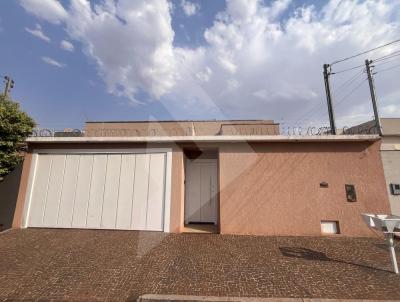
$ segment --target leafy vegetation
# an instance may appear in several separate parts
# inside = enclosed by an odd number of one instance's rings
[[[21,111],[19,104],[13,101],[6,96],[0,94],[0,178],[10,173],[22,160],[22,150],[25,145],[25,140],[32,131],[35,126],[35,123],[32,118],[28,116],[25,112]]]

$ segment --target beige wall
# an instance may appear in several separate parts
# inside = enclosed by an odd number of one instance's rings
[[[342,235],[368,236],[373,235],[365,225],[359,215],[364,212],[379,213],[389,213],[389,207],[381,159],[379,153],[379,142],[371,143],[358,142],[354,143],[262,143],[249,146],[244,144],[224,145],[220,147],[220,209],[221,233],[276,235],[320,235],[320,220],[338,220]],[[357,194],[357,202],[347,203],[344,184],[355,184]],[[320,182],[328,182],[329,188],[320,188]]]
[[[386,187],[388,192],[391,208],[392,214],[399,215],[400,217],[400,195],[392,195],[390,189],[389,185],[392,183],[396,184],[400,184],[400,151],[381,151],[382,159],[383,164],[385,173],[386,181],[387,182]]]
[[[384,137],[385,136],[396,135],[400,135],[400,118],[381,118],[381,123]]]
[[[279,134],[279,125],[270,120],[256,120],[234,121],[224,120],[226,121],[161,121],[153,122],[149,121],[139,122],[87,122],[85,125],[85,136],[93,137],[96,136],[188,136],[195,135],[199,136],[210,135],[275,135]]]
[[[400,136],[393,135],[391,136],[384,136],[382,140],[381,153],[384,170],[386,181],[386,188],[388,193],[392,214],[400,215],[400,195],[392,195],[389,186],[391,183],[398,184],[400,183]],[[396,130],[400,132],[400,127]]]

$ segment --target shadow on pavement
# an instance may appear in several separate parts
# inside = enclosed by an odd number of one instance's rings
[[[371,270],[379,271],[388,272],[392,273],[392,271],[369,266],[361,264],[354,263],[346,261],[329,258],[325,253],[317,251],[310,249],[299,247],[279,247],[280,252],[281,251],[282,255],[286,257],[297,258],[308,260],[327,261],[339,263],[351,265]]]

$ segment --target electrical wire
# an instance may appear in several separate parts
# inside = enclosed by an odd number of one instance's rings
[[[332,94],[335,94],[340,88],[342,92],[343,90],[344,92],[343,88],[347,87],[349,85],[362,75],[364,72],[365,74],[365,68],[363,68],[363,69],[354,74],[353,76],[332,91]]]
[[[347,94],[343,97],[337,102],[335,103],[336,107],[340,105],[342,103],[351,95],[358,89],[362,86],[362,84],[366,83],[367,78],[365,78]]]
[[[398,50],[395,50],[392,52],[377,58],[373,59],[374,60],[384,59],[384,58],[400,53],[400,49],[396,49]]]
[[[331,66],[335,64],[343,62],[362,55],[376,50],[396,43],[400,42],[400,39],[398,39],[393,41],[368,50],[354,55],[346,58],[335,61],[330,64]],[[341,88],[341,92],[337,95],[340,95],[344,88],[351,84],[366,72],[364,67],[362,70],[357,71],[354,75],[344,82],[331,93],[334,94]],[[304,114],[298,119],[297,119],[295,123],[302,122],[308,119],[323,108],[319,108],[324,104],[320,104]],[[338,101],[335,105],[337,106],[343,103],[345,100],[365,83],[367,79],[364,79],[347,94]],[[400,55],[400,50],[391,53],[385,56],[374,59],[373,62],[378,62],[387,60]],[[365,66],[362,64],[334,72],[331,72],[331,75],[344,73]],[[400,65],[386,69],[379,71],[381,72],[387,71],[399,67]]]
[[[360,65],[356,65],[358,66],[351,67],[347,69],[341,70],[336,72],[332,72],[329,74],[333,75],[338,74],[349,71],[365,66],[366,65],[362,64]]]
[[[386,64],[392,63],[397,61],[399,59],[394,58],[396,59],[394,59],[388,61],[378,62],[375,64],[374,62],[374,66],[380,66]],[[399,55],[400,57],[400,54]]]
[[[389,60],[396,57],[400,56],[400,51],[399,53],[390,55],[389,57],[389,55],[376,60],[372,60],[373,63],[375,64],[380,62]]]
[[[376,50],[393,44],[396,43],[400,42],[400,39],[399,39],[392,41],[383,45],[381,45],[377,47],[367,50],[345,58],[338,60],[335,61],[330,64],[331,66],[335,64],[343,62],[354,58],[362,55]]]
[[[376,74],[385,72],[396,68],[400,67],[400,64],[395,65],[393,66],[382,70],[378,70],[375,72]]]
[[[295,124],[306,121],[315,114],[322,109],[324,108],[322,108],[325,104],[326,103],[322,103],[314,107],[310,110],[308,111],[300,117],[300,118],[295,121]]]
[[[367,79],[364,79],[356,86],[346,95],[337,102],[334,102],[333,104],[335,108],[339,107],[346,99],[358,89],[365,83]],[[320,115],[316,117],[319,118],[323,115]]]
[[[392,56],[384,60],[374,61],[372,62],[375,66],[381,64],[385,63],[386,62],[392,62],[389,60],[395,58],[396,60],[396,57],[400,56],[400,54],[397,55],[393,56]]]
[[[348,86],[356,80],[365,73],[365,68],[362,68],[362,69],[358,71],[352,76],[338,87],[336,88],[332,91],[332,95],[335,95],[338,90],[341,89],[341,93],[340,91],[336,96],[340,96],[345,90],[343,90],[343,89]],[[308,111],[295,121],[295,124],[309,120],[311,117],[318,113],[322,110],[325,103],[320,104],[309,111]],[[358,68],[362,66],[365,66],[361,64]],[[321,114],[317,116],[320,118]]]

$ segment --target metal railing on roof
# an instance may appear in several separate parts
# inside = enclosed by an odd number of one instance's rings
[[[84,136],[84,131],[83,131],[79,129],[69,129],[59,130],[44,128],[37,128],[33,130],[30,136],[31,137],[79,137]]]

